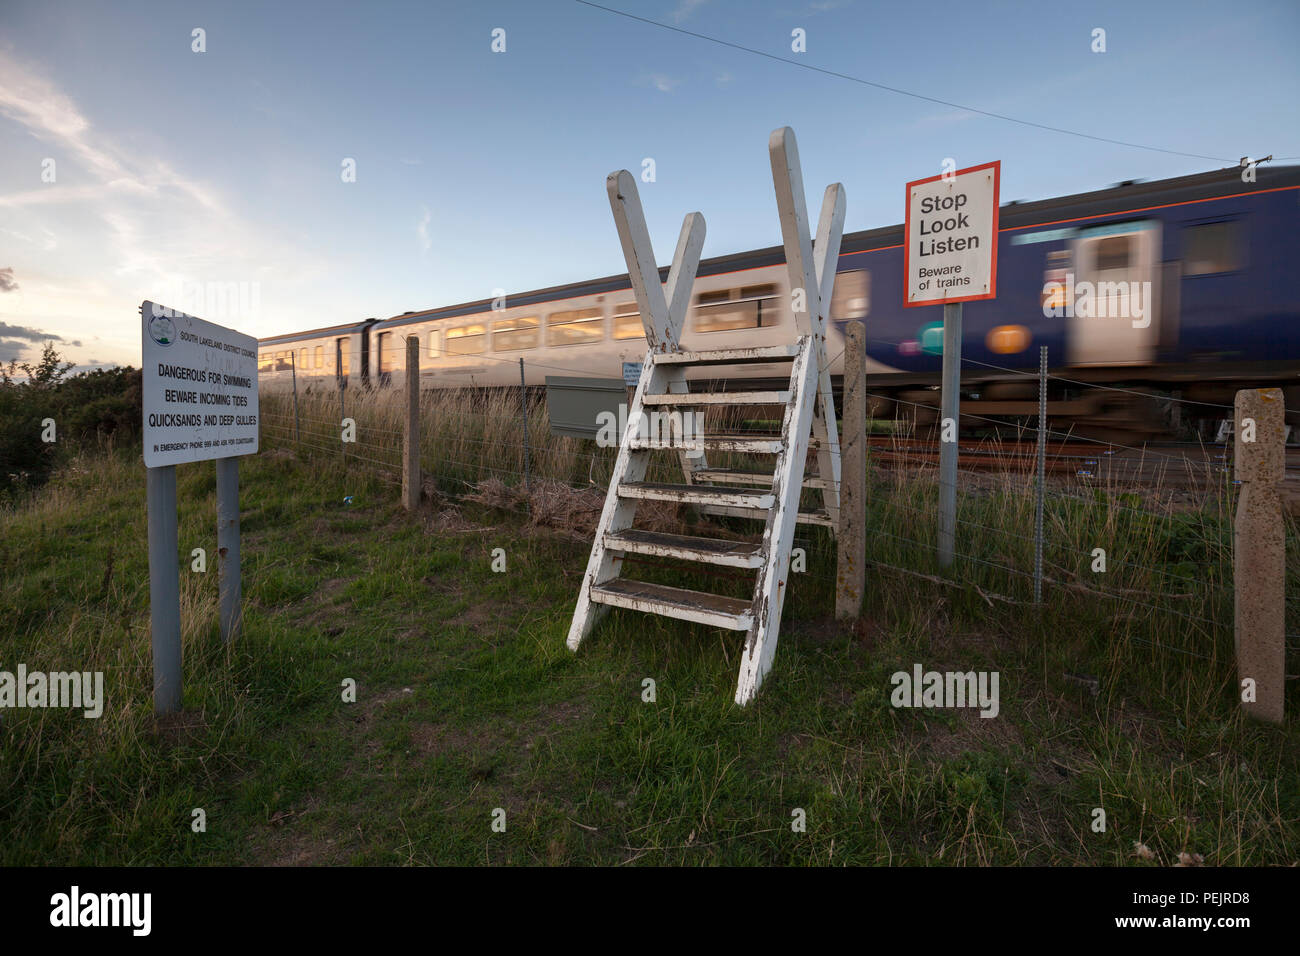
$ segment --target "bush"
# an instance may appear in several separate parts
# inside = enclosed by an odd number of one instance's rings
[[[52,344],[46,343],[40,361],[33,365],[12,360],[7,368],[0,367],[0,497],[46,482],[58,463],[74,446],[108,435],[129,441],[139,436],[141,417],[141,371],[130,367],[92,370],[67,377],[73,363],[63,362]],[[45,419],[53,419],[56,440],[52,443],[42,440]],[[17,378],[20,371],[26,375],[25,381]]]

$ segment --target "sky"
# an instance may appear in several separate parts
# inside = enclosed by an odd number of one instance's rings
[[[1158,179],[1233,165],[1243,156],[1300,159],[1300,5],[1291,0],[1232,5],[1191,2],[870,2],[866,0],[603,0],[603,5],[660,26],[572,0],[516,2],[80,2],[0,0],[0,361],[35,359],[47,340],[80,367],[140,363],[139,303],[151,299],[259,337],[393,315],[627,271],[603,186],[607,173],[624,167],[635,173],[658,260],[668,263],[685,213],[701,211],[707,221],[706,258],[781,242],[766,146],[771,130],[788,125],[796,131],[812,215],[828,182],[843,182],[847,194],[846,232],[902,222],[905,182],[940,173],[947,158],[961,167],[1002,160],[1002,202],[1063,196],[1129,179]],[[1038,124],[1153,148],[1119,145],[1028,125]],[[493,51],[496,30],[504,30],[504,52]]]

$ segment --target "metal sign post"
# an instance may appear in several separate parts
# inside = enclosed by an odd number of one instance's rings
[[[962,302],[996,297],[1000,161],[958,170],[907,183],[905,242],[905,307],[943,304],[938,545],[939,564],[950,567],[955,554],[956,507],[961,368]]]
[[[257,339],[145,300],[141,307],[142,351],[143,458],[146,465],[152,638],[155,711],[162,715],[182,709],[182,654],[180,620],[176,464],[216,459],[217,482],[220,632],[227,644],[237,638],[241,627],[241,600],[237,456],[256,453],[258,445]]]
[[[957,435],[960,418],[960,394],[962,319],[962,303],[944,304],[942,371],[940,464],[939,475],[939,522],[938,551],[940,564],[945,567],[952,565],[955,545],[958,448]],[[944,431],[951,428],[951,440],[945,440]]]
[[[182,693],[179,594],[178,528],[175,466],[147,468],[147,492],[152,644],[155,710],[159,713],[171,713],[180,709]]]
[[[239,486],[238,457],[216,459],[216,487],[218,522],[217,533],[219,564],[219,607],[220,631],[223,641],[228,645],[237,640],[242,628],[242,592],[240,562]]]

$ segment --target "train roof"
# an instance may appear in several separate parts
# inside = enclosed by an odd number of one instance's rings
[[[1137,211],[1180,203],[1300,186],[1300,165],[1256,167],[1254,184],[1243,183],[1239,166],[1162,180],[1125,182],[1103,189],[1029,202],[1014,201],[999,206],[999,231]],[[509,295],[507,303],[514,307],[579,296],[630,290],[629,276],[625,273]],[[783,263],[784,247],[773,246],[702,260],[697,275],[706,276]],[[375,330],[489,311],[493,299],[485,299],[399,315],[375,323]],[[902,244],[904,225],[900,224],[844,234],[841,245],[841,256]],[[669,267],[660,267],[660,281],[666,281]]]
[[[379,321],[373,317],[361,322],[337,325],[299,332],[287,333],[282,335],[258,338],[259,346],[275,345],[317,338],[331,337],[358,332]]]

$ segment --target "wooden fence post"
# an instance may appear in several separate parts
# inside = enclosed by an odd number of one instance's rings
[[[1284,718],[1285,661],[1284,622],[1285,527],[1280,492],[1285,473],[1284,404],[1281,388],[1238,390],[1235,399],[1234,444],[1235,475],[1241,485],[1234,525],[1234,635],[1242,706],[1250,716],[1280,724]]]
[[[406,409],[403,451],[403,471],[402,502],[407,511],[415,511],[418,507],[421,493],[419,411],[420,392],[419,383],[420,370],[419,337],[413,335],[406,338]]]
[[[865,507],[866,485],[865,434],[866,425],[865,334],[863,322],[852,322],[847,324],[843,389],[843,438],[841,445],[840,525],[837,536],[838,553],[837,572],[836,617],[841,620],[857,618],[861,610],[865,576]]]

